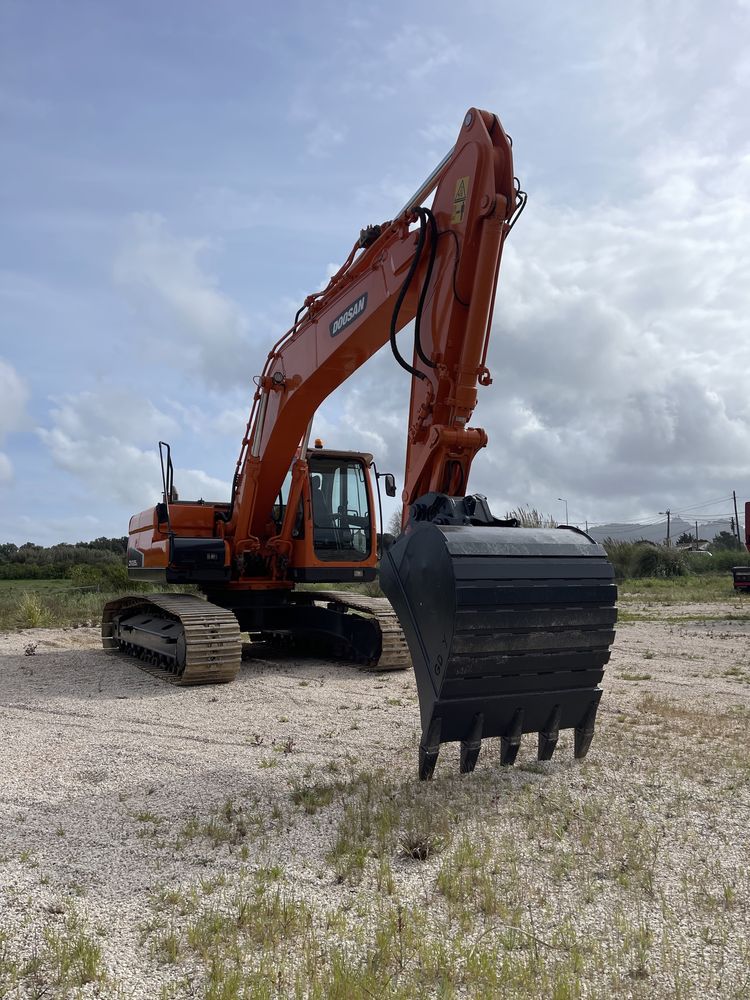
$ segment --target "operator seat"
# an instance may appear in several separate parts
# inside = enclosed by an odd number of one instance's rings
[[[337,549],[338,545],[335,524],[321,487],[321,477],[318,473],[310,476],[313,523],[314,549]]]

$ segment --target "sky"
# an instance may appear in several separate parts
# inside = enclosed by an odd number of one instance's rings
[[[689,519],[731,511],[727,496],[750,497],[750,276],[750,2],[539,2],[523,7],[501,0],[280,3],[180,0],[0,2],[0,541],[52,543],[124,535],[130,515],[159,501],[161,488],[156,442],[171,441],[180,498],[226,499],[258,374],[273,342],[288,328],[299,305],[343,260],[362,226],[391,218],[453,144],[468,107],[495,111],[514,140],[515,169],[530,200],[504,251],[488,361],[495,382],[481,391],[472,423],[486,428],[491,443],[475,459],[469,491],[486,494],[497,516],[525,504],[562,519],[564,497],[572,523],[658,519],[667,508]],[[343,385],[317,413],[313,431],[330,447],[366,450],[402,484],[409,382],[386,348]]]

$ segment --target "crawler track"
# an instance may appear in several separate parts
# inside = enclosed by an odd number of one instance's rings
[[[240,668],[241,648],[239,625],[233,613],[195,596],[176,594],[163,594],[144,597],[130,596],[111,601],[104,608],[102,623],[102,641],[105,649],[119,650],[137,659],[139,666],[147,672],[183,686],[192,685],[226,683],[234,680]]]
[[[370,618],[379,626],[382,638],[382,647],[379,659],[369,663],[360,663],[361,669],[373,671],[395,671],[408,669],[412,663],[407,641],[396,614],[387,598],[381,597],[369,597],[345,591],[318,591],[313,593],[314,599],[341,606]]]

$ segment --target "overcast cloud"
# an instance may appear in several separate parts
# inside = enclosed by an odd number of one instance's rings
[[[0,448],[4,443],[6,438],[21,427],[28,393],[25,384],[12,366],[0,357]],[[11,461],[7,454],[0,450],[0,485],[9,483],[13,476],[13,469]]]
[[[486,493],[499,513],[525,503],[559,515],[562,495],[574,521],[628,520],[730,494],[750,498],[750,347],[744,329],[750,310],[750,130],[748,126],[750,9],[746,3],[534,4],[519,19],[517,5],[490,2],[359,5],[293,3],[277,9],[234,3],[105,6],[89,0],[46,10],[8,0],[0,29],[4,241],[0,257],[0,540],[52,542],[125,532],[130,514],[155,502],[161,489],[156,441],[172,441],[180,496],[226,497],[253,392],[252,379],[303,299],[345,255],[362,226],[390,217],[452,144],[467,106],[495,110],[514,139],[515,163],[530,201],[505,250],[489,355],[494,384],[481,392],[474,422],[489,431],[490,445],[476,459],[471,488]],[[322,406],[314,426],[326,444],[372,451],[380,467],[402,478],[409,384],[386,349]]]

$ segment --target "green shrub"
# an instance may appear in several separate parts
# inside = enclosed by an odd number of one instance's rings
[[[102,581],[102,575],[100,569],[94,565],[84,564],[76,564],[69,569],[68,576],[74,588],[93,587],[97,587],[101,585]]]
[[[83,564],[76,564],[70,568],[68,575],[75,588],[93,587],[110,591],[116,591],[132,589],[132,585],[128,579],[127,570],[124,564],[119,561],[112,561],[99,565]]]
[[[644,540],[636,542],[626,542],[607,539],[603,543],[615,572],[616,578],[621,580],[632,578],[668,578],[686,575],[692,571],[684,552],[663,547]],[[713,561],[709,557],[697,556],[709,562]]]
[[[505,514],[506,519],[514,518],[518,520],[521,527],[528,528],[553,528],[558,526],[558,522],[551,516],[540,512],[526,505],[521,506]]]
[[[603,543],[607,553],[609,560],[613,567],[616,578],[621,580],[629,577],[632,558],[635,547],[637,543],[618,541],[611,539],[606,539]]]
[[[710,555],[697,554],[689,552],[685,553],[688,567],[692,573],[703,574],[725,573],[730,574],[733,566],[750,566],[750,554],[745,550],[716,550]]]
[[[636,547],[631,564],[631,575],[636,578],[648,577],[653,578],[664,578],[682,576],[687,574],[688,570],[683,553],[678,551],[657,546],[644,546]]]
[[[16,618],[20,628],[38,628],[50,625],[52,616],[40,597],[36,593],[24,592],[19,599],[16,609]]]

